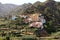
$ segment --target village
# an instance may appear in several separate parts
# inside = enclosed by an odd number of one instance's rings
[[[8,25],[9,27],[2,27],[0,29],[1,32],[0,32],[0,36],[5,37],[5,36],[11,36],[11,37],[21,37],[25,35],[32,35],[37,37],[48,37],[50,35],[47,32],[45,28],[45,26],[44,26],[46,22],[46,19],[44,19],[44,16],[42,14],[39,14],[39,13],[34,13],[34,14],[27,14],[26,16],[25,14],[18,15],[17,17],[13,17],[13,18],[11,18],[10,20],[14,21],[14,23],[16,23],[18,21],[18,23],[17,24],[13,24],[13,25],[12,24],[13,22],[11,23],[11,25],[10,25],[10,22],[8,22],[9,25]],[[3,24],[3,25],[0,25],[0,26],[6,26]],[[20,19],[19,21],[18,19]],[[15,25],[14,27],[13,25]],[[16,20],[17,20],[17,21]],[[12,26],[11,25],[12,25]],[[17,26],[18,25],[18,26]]]
[[[24,15],[19,15],[20,17],[24,19],[22,23],[25,22],[23,23],[29,24],[28,29],[29,27],[33,28],[37,28],[42,30],[44,28],[43,24],[47,21],[44,19],[44,16],[41,16],[41,13],[40,15],[36,13],[36,14]],[[2,32],[5,33],[9,33],[11,31],[9,30],[14,30],[14,28],[9,29],[11,28],[0,28],[0,30],[3,30],[7,32]],[[20,30],[19,26],[17,29],[18,30]],[[6,31],[8,30],[8,32]],[[16,16],[16,18],[17,18],[17,17]],[[12,20],[13,20],[13,19],[12,18]],[[41,20],[40,21],[40,19],[41,19]],[[22,31],[22,30],[21,29],[21,31]],[[33,34],[33,33],[32,32],[32,34]]]
[[[21,5],[13,5],[9,4],[10,6],[3,7],[5,6],[5,4],[1,4],[0,2],[1,7],[0,5],[1,8],[0,9],[1,10],[0,13],[0,40],[60,40],[60,2],[58,2],[54,0],[47,0],[44,2],[36,1],[36,2],[32,4],[33,3],[25,3]],[[11,5],[11,7],[13,8],[9,9]]]

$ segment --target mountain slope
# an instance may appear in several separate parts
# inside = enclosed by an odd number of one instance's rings
[[[0,3],[0,16],[6,15],[10,13],[9,12],[16,8],[18,5],[10,4],[4,4]]]
[[[57,2],[53,0],[50,0],[42,3],[40,2],[39,1],[33,4],[25,4],[28,6],[23,5],[25,6],[20,6],[16,8],[16,9],[12,11],[12,13],[19,14],[28,14],[37,13],[41,13],[45,18],[47,22],[46,23],[47,31],[50,30],[48,31],[51,32],[52,32],[53,31],[50,31],[51,30],[53,30],[54,33],[54,31],[56,31],[57,26],[60,27],[60,2]],[[53,29],[53,28],[54,28],[55,29]]]

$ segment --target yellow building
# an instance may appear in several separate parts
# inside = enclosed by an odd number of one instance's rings
[[[33,21],[39,21],[39,14],[35,13],[37,14],[34,14],[30,15],[30,17],[32,20]]]

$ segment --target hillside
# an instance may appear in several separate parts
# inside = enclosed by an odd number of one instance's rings
[[[9,12],[10,12],[17,7],[19,5],[11,4],[4,4],[0,3],[0,16],[4,16],[8,14],[9,14]],[[12,13],[10,13],[10,14],[11,14]]]
[[[21,14],[25,12],[25,10],[31,6],[33,4],[29,3],[28,4],[26,3],[22,4],[24,5],[20,5],[17,7],[12,11],[10,12],[13,13],[15,15]]]
[[[54,39],[59,40],[60,38],[60,2],[57,2],[53,0],[48,0],[44,2],[42,2],[38,1],[32,4],[33,3],[25,3],[22,5],[17,6],[15,5],[11,6],[10,4],[1,4],[0,2],[0,5],[6,5],[4,8],[4,6],[0,8],[0,10],[1,8],[0,13],[5,16],[7,17],[0,17],[0,40],[41,40],[39,39],[44,40],[56,40]]]
[[[45,25],[45,28],[48,32],[49,33],[57,31],[60,31],[60,2],[57,2],[53,0],[48,0],[44,2],[42,2],[38,1],[32,4],[31,3],[25,4],[22,5],[18,7],[14,10],[11,12],[14,13],[16,15],[24,14],[28,14],[28,15],[36,13],[42,14],[46,20],[47,21]]]
[[[48,20],[52,19],[53,20],[54,19],[57,24],[58,22],[60,26],[60,2],[57,2],[53,0],[46,0],[48,1],[41,3],[43,2],[38,1],[32,4],[30,3],[21,5],[11,12],[11,13],[18,14],[16,15],[20,14],[24,14],[27,13],[25,14],[33,13],[37,13],[35,12],[41,13],[45,16],[46,20],[50,21]]]

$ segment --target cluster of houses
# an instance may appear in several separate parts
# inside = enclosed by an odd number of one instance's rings
[[[23,22],[28,23],[29,23],[29,27],[33,28],[37,28],[41,30],[45,27],[43,26],[45,22],[46,24],[46,19],[45,21],[44,16],[41,15],[43,14],[36,13],[34,14],[28,14],[26,15],[22,14],[18,16],[24,19]],[[13,16],[12,15],[12,20],[14,20],[19,17]],[[2,28],[4,29],[1,28],[0,30],[9,30],[9,28]],[[30,33],[30,32],[29,31],[29,33]]]
[[[44,28],[44,23],[45,25],[46,21],[43,15],[38,13],[33,14],[23,15],[25,14],[22,15],[18,15],[23,18],[24,18],[24,22],[27,23],[29,23],[29,26],[27,27],[36,28],[39,30],[36,30],[35,34],[36,32],[36,36],[37,36],[41,37],[39,36],[45,37],[43,36],[48,36],[48,34]],[[32,34],[34,33],[28,32],[29,35],[31,33]]]
[[[36,14],[32,14],[24,15],[18,15],[23,18],[24,18],[24,22],[27,23],[29,23],[29,27],[35,27],[43,29],[43,24],[46,23],[46,19],[45,21],[44,16],[41,15],[43,14],[34,13]]]

